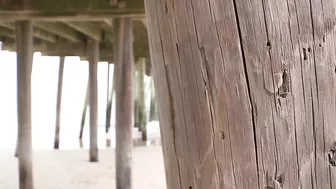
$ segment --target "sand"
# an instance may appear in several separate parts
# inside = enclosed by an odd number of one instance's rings
[[[99,157],[100,161],[97,163],[92,163],[88,162],[88,152],[85,148],[81,150],[62,150],[58,151],[48,150],[35,150],[33,155],[34,161],[34,171],[35,189],[115,189],[115,168],[114,164],[115,158],[113,149],[103,149],[99,151]],[[148,147],[135,147],[133,153],[133,189],[166,189],[164,167],[161,146],[152,146]],[[17,159],[13,157],[13,150],[4,149],[0,149],[0,189],[13,189],[18,188],[18,176]]]

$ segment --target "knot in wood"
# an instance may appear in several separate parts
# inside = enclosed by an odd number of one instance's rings
[[[330,165],[332,166],[336,166],[336,142],[334,141],[328,152],[328,160]]]

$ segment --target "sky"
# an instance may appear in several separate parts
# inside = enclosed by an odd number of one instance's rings
[[[54,137],[56,110],[56,100],[58,80],[59,62],[59,57],[55,57],[41,56],[41,53],[36,52],[33,59],[32,82],[32,117],[33,149],[52,149]],[[82,61],[77,57],[66,57],[65,61],[63,87],[61,115],[60,149],[74,149],[79,148],[78,138],[82,111],[84,104],[86,90],[88,77],[88,65],[87,61]],[[0,148],[14,148],[16,144],[17,128],[17,119],[16,66],[16,52],[0,51],[0,85],[1,89],[0,96]],[[98,66],[98,145],[101,149],[105,147],[105,116],[107,92],[107,62],[100,62]],[[88,110],[84,133],[84,148],[88,148],[89,112]],[[158,124],[154,130],[154,135],[159,135]],[[150,80],[147,76],[145,80],[148,88]],[[110,65],[110,72],[113,72],[113,65]],[[111,136],[114,139],[114,132],[112,129]],[[112,125],[114,126],[115,119],[113,116]],[[112,147],[116,143],[112,139]],[[134,135],[138,134],[134,128]],[[112,81],[112,73],[109,80]],[[149,97],[146,100],[149,105]],[[115,106],[112,110],[115,111]]]

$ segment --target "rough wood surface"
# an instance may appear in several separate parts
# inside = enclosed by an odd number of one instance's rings
[[[16,23],[17,30],[16,34],[19,40],[17,43],[17,103],[18,109],[18,143],[17,147],[18,153],[19,189],[34,189],[33,174],[32,151],[32,136],[31,113],[31,74],[33,57],[32,44],[33,46],[32,25],[32,21],[21,21]]]
[[[61,116],[61,111],[62,97],[62,93],[63,79],[64,69],[65,57],[60,57],[58,81],[57,93],[56,110],[56,121],[55,132],[54,145],[54,149],[59,149],[60,135]]]
[[[307,189],[336,189],[336,173],[328,158],[328,150],[336,139],[335,114],[335,94],[336,90],[335,79],[335,41],[336,5],[333,0],[246,1],[242,0],[221,1],[217,0],[208,1],[200,0],[189,1],[185,0],[145,0],[151,53],[159,112],[168,189],[186,188],[195,189],[216,188],[235,189],[292,189],[296,188]],[[277,77],[280,73],[282,81],[280,86]]]
[[[118,52],[119,50],[116,77],[117,78],[116,85],[116,176],[116,189],[132,189],[132,142],[133,100],[133,73],[134,61],[133,56],[132,33],[132,18],[124,18],[120,20],[120,26],[118,23],[115,27],[119,28]]]
[[[89,92],[90,116],[90,133],[89,131],[90,139],[89,160],[91,162],[97,162],[98,160],[98,84],[97,80],[98,74],[97,76],[98,69],[99,45],[99,41],[92,39],[88,39],[87,44],[88,49],[89,73],[89,84],[90,88]]]

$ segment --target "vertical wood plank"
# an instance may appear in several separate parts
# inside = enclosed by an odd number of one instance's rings
[[[133,56],[132,33],[132,22],[131,18],[120,18],[120,25],[116,25],[119,29],[119,37],[118,44],[119,42],[118,53],[118,62],[116,94],[116,176],[116,189],[131,189],[132,187],[132,136],[133,94],[133,74],[134,60]]]
[[[64,70],[64,66],[65,58],[66,57],[62,56],[60,58],[59,68],[58,83],[57,92],[56,111],[56,121],[55,132],[54,145],[54,149],[59,149],[60,136],[60,132],[61,114],[62,94],[63,78]]]

